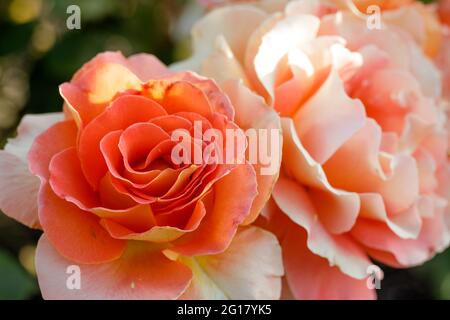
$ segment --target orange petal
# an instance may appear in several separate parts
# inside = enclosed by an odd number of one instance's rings
[[[136,206],[127,209],[123,209],[113,210],[99,207],[97,208],[93,208],[92,212],[99,217],[102,218],[100,222],[104,227],[103,221],[108,221],[113,224],[118,225],[121,229],[127,229],[131,233],[135,232],[140,233],[144,232],[148,230],[156,224],[155,218],[151,209],[150,205],[134,205]],[[113,238],[122,238],[112,233],[108,230]]]
[[[236,168],[220,180],[214,186],[214,202],[210,212],[208,212],[197,230],[177,240],[174,244],[173,250],[184,255],[194,255],[218,253],[224,251],[230,243],[239,225],[243,222],[250,212],[252,203],[257,193],[256,188],[256,180],[255,173],[251,165],[247,164],[236,165]]]
[[[102,219],[101,223],[113,238],[122,239],[145,241],[160,243],[161,242],[170,242],[182,236],[186,233],[190,232],[196,229],[202,220],[206,213],[204,205],[202,201],[198,201],[193,212],[191,212],[191,216],[186,226],[182,229],[171,226],[157,226],[153,225],[151,228],[143,229],[139,229],[143,232],[135,232],[137,229],[130,230],[126,225],[117,220],[109,219]],[[112,218],[111,214],[108,218]]]
[[[102,179],[99,186],[99,197],[103,206],[107,208],[116,209],[122,209],[129,208],[136,204],[136,203],[130,195],[128,191],[124,187],[120,185],[120,182],[115,179],[109,171]]]
[[[99,114],[103,112],[114,96],[121,92],[131,89],[141,89],[141,81],[128,67],[128,61],[119,53],[106,52],[96,56],[96,57],[84,65],[74,76],[69,84],[63,84],[60,88],[60,92],[77,122],[82,126],[86,125]]]
[[[212,109],[207,97],[204,92],[199,89],[194,85],[188,82],[175,82],[174,84],[170,85],[165,94],[162,104],[169,114],[180,112],[191,112],[199,114],[207,118],[211,116],[212,112]],[[187,96],[190,99],[186,99]]]
[[[32,173],[38,176],[43,180],[47,180],[50,176],[49,168],[50,162],[54,155],[66,149],[76,145],[77,133],[77,128],[74,121],[66,121],[64,122],[60,122],[54,125],[37,137],[32,145],[28,155],[29,166]]]
[[[99,263],[112,261],[118,259],[122,254],[125,249],[126,242],[111,238],[99,223],[99,219],[89,212],[83,211],[76,206],[56,196],[48,184],[43,184],[39,194],[39,218],[44,231],[49,240],[59,253],[66,258],[78,263]]]
[[[154,124],[160,127],[165,131],[170,134],[173,131],[177,129],[185,129],[187,130],[191,128],[191,122],[186,119],[182,117],[177,115],[171,114],[172,115],[168,115],[155,118],[151,119],[149,122]]]
[[[92,189],[84,177],[80,164],[76,148],[72,147],[60,152],[52,158],[49,168],[50,172],[50,177],[49,182],[55,194],[64,199],[75,204],[83,210],[88,210],[93,207],[100,205],[100,204],[97,194]]]
[[[117,98],[105,112],[94,120],[84,129],[81,135],[79,145],[79,154],[83,171],[89,183],[96,189],[100,180],[106,173],[107,167],[100,150],[100,142],[103,137],[111,131],[124,129],[135,123],[142,122],[146,122],[152,118],[167,114],[162,107],[153,101],[141,96],[133,96],[127,95]]]
[[[125,168],[128,170],[134,170],[133,167],[145,161],[150,151],[162,141],[170,139],[170,136],[163,129],[152,123],[136,123],[125,129],[121,135],[118,146],[124,159]]]

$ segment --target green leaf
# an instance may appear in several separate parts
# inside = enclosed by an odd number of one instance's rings
[[[28,298],[37,292],[37,287],[33,278],[26,272],[12,255],[3,250],[0,250],[0,300],[19,300]]]

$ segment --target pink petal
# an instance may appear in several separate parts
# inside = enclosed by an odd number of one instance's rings
[[[129,57],[128,58],[128,65],[132,72],[137,75],[142,82],[146,82],[152,79],[156,79],[164,77],[170,75],[171,71],[156,57],[151,54],[142,53],[138,54],[135,54]]]
[[[37,210],[37,196],[40,184],[40,180],[29,172],[27,164],[23,162],[16,156],[5,151],[0,150],[0,188],[2,191],[0,194],[0,209],[8,216],[31,228],[40,228],[39,220]]]
[[[349,140],[325,163],[324,169],[331,184],[336,187],[362,193],[375,192],[381,194],[386,204],[387,210],[394,213],[408,209],[414,202],[418,196],[419,188],[418,173],[415,161],[412,157],[406,154],[400,154],[397,156],[389,156],[380,152],[381,138],[381,129],[374,120],[368,119],[364,127]],[[359,161],[354,161],[356,156]]]
[[[363,126],[365,122],[365,112],[364,107],[361,101],[349,98],[345,92],[342,81],[336,71],[332,69],[327,79],[322,85],[315,95],[310,98],[293,117],[297,133],[303,144],[310,154],[318,163],[322,164],[334,154],[339,148],[343,144]]]
[[[220,8],[211,12],[196,23],[192,30],[192,34],[194,54],[190,59],[173,65],[172,68],[178,70],[192,70],[203,74],[203,62],[212,63],[212,58],[211,54],[215,51],[215,46],[219,38],[224,42],[231,52],[237,63],[243,63],[248,41],[253,32],[262,21],[266,18],[267,14],[258,8],[247,6],[241,6],[237,7],[228,7]]]
[[[281,259],[281,249],[275,236],[268,232],[256,227],[239,229],[232,242],[226,251],[220,254],[199,257],[188,259],[187,263],[192,269],[194,276],[190,286],[180,299],[205,299],[266,300],[279,299],[281,292],[281,277],[283,273],[283,267]]]
[[[310,196],[313,197],[320,220],[329,231],[335,234],[340,234],[350,230],[356,221],[359,212],[360,206],[358,194],[334,188],[329,182],[327,177],[322,167],[309,154],[299,140],[295,131],[292,120],[287,118],[282,118],[283,134],[283,167],[287,168],[291,176],[300,184],[309,187]]]
[[[376,298],[376,293],[367,287],[367,279],[355,279],[341,272],[338,267],[331,265],[326,259],[314,254],[308,249],[307,242],[307,233],[300,228],[292,225],[282,242],[283,254],[283,259],[286,271],[286,276],[289,287],[296,299],[305,300],[371,300]]]
[[[189,284],[192,275],[190,270],[181,263],[169,260],[160,251],[148,246],[142,247],[130,245],[125,255],[116,261],[100,264],[84,264],[78,265],[73,262],[62,257],[52,246],[44,234],[38,244],[36,258],[36,267],[40,289],[44,299],[53,300],[110,300],[121,300],[128,299],[132,300],[165,299],[175,299],[182,294]],[[72,275],[68,271],[70,266],[79,267],[81,284],[81,289],[68,289],[67,285]]]
[[[37,210],[37,196],[40,184],[39,179],[30,172],[27,158],[30,148],[37,136],[55,123],[63,119],[63,113],[53,113],[55,114],[31,115],[26,115],[22,120],[17,130],[18,134],[15,138],[9,139],[4,151],[0,151],[0,187],[2,191],[0,197],[0,209],[8,216],[32,228],[40,228]]]
[[[276,69],[281,60],[291,49],[308,42],[316,37],[320,24],[320,20],[316,17],[309,15],[298,15],[296,16],[290,16],[280,21],[268,32],[262,37],[260,46],[254,60],[255,71],[259,79],[272,98],[274,96],[275,74]]]
[[[305,190],[297,183],[284,177],[280,177],[275,187],[273,194],[273,198],[280,209],[296,224],[304,228],[308,234],[307,246],[313,253],[329,260],[330,264],[335,265],[344,273],[350,276],[360,279],[365,278],[367,267],[371,263],[360,247],[353,242],[347,235],[331,235],[323,226],[318,217],[312,201]]]

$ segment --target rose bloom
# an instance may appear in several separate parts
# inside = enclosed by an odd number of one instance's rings
[[[119,53],[101,53],[81,68],[70,81],[59,86],[65,102],[64,113],[25,116],[18,130],[18,136],[10,141],[0,155],[0,207],[6,214],[31,227],[44,230],[37,247],[36,260],[37,274],[43,297],[47,299],[201,299],[227,298],[236,299],[276,299],[280,296],[283,271],[280,247],[275,236],[269,232],[252,225],[270,195],[279,170],[272,175],[260,175],[261,163],[250,164],[245,161],[222,164],[215,161],[176,165],[172,160],[171,151],[176,141],[171,140],[171,133],[178,128],[192,134],[194,121],[200,121],[204,130],[214,128],[223,133],[227,128],[240,132],[246,128],[279,129],[280,121],[276,113],[265,104],[263,100],[238,83],[229,83],[226,94],[213,81],[189,72],[172,73],[153,56],[141,54],[125,58]],[[67,269],[73,265],[80,267],[81,290],[69,290]],[[208,143],[191,138],[191,147],[206,152],[215,142]],[[237,158],[245,149],[235,152]]]
[[[239,79],[268,102],[282,116],[283,142],[282,169],[271,199],[258,222],[278,235],[282,248],[286,276],[283,296],[301,299],[370,299],[376,296],[366,282],[373,259],[389,266],[401,268],[420,265],[448,246],[450,239],[448,136],[446,110],[441,88],[441,73],[429,59],[439,48],[440,29],[435,15],[429,7],[413,5],[383,12],[380,29],[369,29],[366,20],[348,10],[340,10],[331,2],[307,0],[289,2],[282,10],[272,13],[260,5],[230,5],[213,10],[194,26],[192,33],[194,52],[193,57],[173,67],[194,70],[221,83],[234,79]]]

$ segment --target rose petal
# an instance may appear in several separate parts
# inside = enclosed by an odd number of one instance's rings
[[[100,149],[100,142],[103,137],[110,132],[116,130],[124,129],[132,124],[140,122],[146,122],[153,118],[167,114],[162,107],[155,102],[142,96],[132,96],[128,95],[117,98],[107,110],[88,125],[83,131],[80,137],[79,148],[79,154],[82,167],[86,178],[93,188],[96,189],[101,178],[105,175],[107,168]]]
[[[32,115],[25,115],[22,119],[17,129],[17,137],[9,139],[4,149],[7,152],[16,156],[21,159],[22,162],[27,163],[28,157],[28,153],[35,139],[43,132],[60,121],[64,121],[64,115],[60,112],[56,113],[52,113]]]
[[[296,129],[300,139],[309,153],[318,163],[322,164],[334,154],[338,149],[345,142],[361,128],[365,125],[365,112],[363,104],[358,100],[350,99],[347,95],[344,90],[343,84],[334,68],[330,73],[327,79],[313,97],[308,100],[293,117]]]
[[[281,260],[281,249],[276,238],[271,233],[255,227],[250,227],[239,230],[227,250],[220,254],[186,259],[187,264],[193,272],[194,276],[190,286],[180,299],[226,299],[262,300],[279,299],[281,292],[281,277],[283,273],[283,266]]]
[[[250,224],[256,219],[269,198],[279,174],[279,170],[281,163],[282,141],[280,119],[274,110],[270,108],[265,104],[264,100],[253,93],[241,83],[235,81],[231,81],[223,84],[224,91],[226,92],[235,108],[236,112],[235,122],[244,130],[248,129],[257,130],[257,135],[261,132],[266,135],[266,141],[262,138],[258,137],[257,142],[249,146],[253,152],[257,152],[257,162],[253,164],[256,173],[258,186],[258,194],[253,203],[251,212],[243,224]],[[265,150],[264,159],[261,158],[262,150]],[[275,134],[275,143],[272,142],[272,135]],[[271,163],[262,163],[267,160]]]
[[[0,209],[8,216],[32,228],[40,228],[37,210],[37,197],[40,184],[39,179],[34,176],[28,168],[28,153],[36,137],[49,127],[63,118],[62,113],[52,113],[54,114],[32,115],[25,115],[17,129],[17,137],[9,139],[5,147],[4,151],[0,151],[0,187],[2,191],[0,198]]]
[[[267,16],[263,11],[252,6],[234,6],[232,7],[226,7],[215,10],[206,15],[200,20],[195,25],[192,29],[192,34],[194,54],[191,58],[183,62],[172,65],[170,69],[177,70],[190,70],[202,72],[204,60],[209,58],[214,49],[217,40],[220,36],[236,58],[237,62],[243,63],[247,42],[253,31]],[[235,29],[239,26],[239,32]]]
[[[72,147],[60,152],[52,158],[49,168],[50,172],[50,177],[49,182],[55,194],[67,201],[76,204],[81,210],[89,210],[89,208],[95,207],[100,205],[99,199],[96,193],[92,189],[84,177],[80,164],[76,147]]]
[[[247,164],[236,165],[236,167],[233,171],[215,183],[214,188],[214,202],[210,212],[208,212],[197,230],[177,240],[174,244],[172,250],[184,255],[196,255],[218,253],[223,252],[229,245],[238,227],[245,219],[249,215],[252,203],[257,193],[256,188],[256,180],[255,173],[251,165]]]
[[[276,203],[283,212],[295,223],[305,229],[308,234],[307,247],[315,254],[327,259],[331,265],[335,265],[344,273],[355,278],[361,279],[367,276],[366,271],[371,262],[365,255],[361,248],[357,245],[346,235],[332,235],[328,233],[319,220],[313,204],[304,189],[298,184],[281,176],[274,189],[273,196]]]
[[[66,149],[76,145],[77,133],[77,128],[74,121],[66,121],[57,123],[49,128],[36,138],[28,154],[28,160],[30,171],[39,177],[44,181],[48,180],[50,176],[49,168],[51,160],[56,154]]]
[[[325,259],[312,253],[307,246],[307,235],[305,231],[298,227],[291,226],[282,242],[283,255],[283,259],[286,270],[286,276],[289,287],[296,299],[305,300],[371,300],[377,298],[374,290],[368,289],[366,279],[355,279],[341,272],[338,267],[332,265]]]
[[[320,220],[329,231],[334,233],[339,234],[349,231],[356,221],[359,212],[360,206],[358,194],[334,188],[329,182],[323,169],[308,153],[297,137],[293,124],[292,119],[282,118],[283,136],[283,167],[287,169],[288,173],[299,183],[310,188],[310,194],[314,199]]]
[[[268,32],[262,37],[261,44],[258,52],[254,60],[255,69],[259,79],[271,97],[274,97],[275,72],[276,68],[280,61],[290,50],[311,40],[316,36],[319,28],[320,22],[318,18],[311,15],[297,15],[287,17],[279,22]]]
[[[37,207],[37,196],[40,184],[40,180],[29,172],[27,164],[23,162],[16,156],[5,151],[0,150],[0,188],[2,191],[0,195],[0,210],[8,216],[31,228],[40,228]]]
[[[76,274],[68,274],[69,267],[74,266],[73,262],[62,257],[53,247],[44,234],[38,243],[36,259],[36,267],[40,289],[44,299],[53,300],[67,299],[80,300],[89,300],[158,299],[175,299],[182,294],[190,282],[192,275],[191,271],[181,263],[169,260],[158,250],[149,246],[143,247],[129,245],[127,251],[120,259],[107,263],[91,265],[87,264],[75,265],[79,270],[81,289],[69,289],[68,284]]]
[[[55,195],[47,183],[42,185],[39,195],[39,219],[46,236],[59,253],[65,257],[75,262],[82,263],[99,263],[112,261],[119,258],[125,249],[125,243],[124,241],[111,238],[107,232],[99,225],[99,219],[89,212],[83,211],[73,204],[63,200]]]
[[[146,82],[152,79],[156,79],[170,75],[171,71],[156,57],[150,54],[141,53],[139,54],[135,54],[128,57],[128,64],[131,71],[136,75],[137,75],[142,82]]]
[[[113,97],[119,93],[131,89],[141,89],[141,80],[131,71],[127,60],[121,53],[106,52],[96,56],[92,60],[87,63],[75,74],[70,83],[66,83],[60,86],[60,92],[78,125],[87,125],[90,121],[103,112]]]

